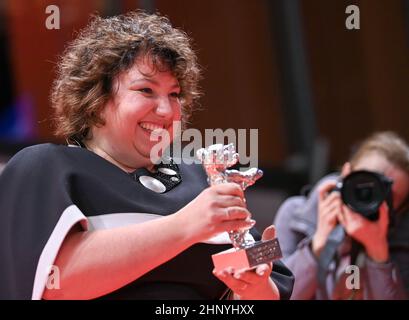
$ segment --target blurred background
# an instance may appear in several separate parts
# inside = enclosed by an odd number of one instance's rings
[[[192,127],[203,130],[207,128],[259,129],[259,165],[265,172],[264,178],[248,190],[248,201],[261,229],[272,222],[277,208],[286,197],[299,193],[302,186],[314,182],[326,173],[337,169],[348,157],[355,143],[377,130],[393,130],[409,141],[409,0],[205,0],[0,0],[0,163],[4,163],[21,148],[35,143],[50,142],[65,143],[53,137],[50,119],[52,115],[48,97],[56,62],[64,47],[87,22],[92,13],[108,16],[139,8],[152,12],[158,11],[170,18],[174,25],[187,31],[194,39],[200,62],[204,69],[202,109],[193,116]],[[360,13],[360,29],[348,30],[345,24],[347,17],[346,8],[350,5],[358,6]],[[57,5],[60,11],[60,29],[47,29],[45,22],[50,13],[45,13],[48,5]]]

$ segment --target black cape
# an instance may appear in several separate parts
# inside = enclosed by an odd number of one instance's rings
[[[160,194],[147,189],[130,175],[94,153],[82,148],[48,144],[27,147],[14,156],[0,175],[0,299],[41,299],[49,271],[48,267],[52,265],[64,238],[73,225],[80,223],[85,227],[91,218],[109,217],[115,219],[119,213],[143,213],[159,215],[169,215],[181,209],[208,186],[205,173],[200,165],[179,165],[182,182],[168,192]],[[135,281],[101,298],[114,299],[218,299],[226,289],[223,283],[213,276],[211,255],[231,247],[227,245],[198,243],[181,253],[173,259],[159,266]],[[294,280],[290,271],[280,262],[275,262],[272,276],[280,291],[282,300],[290,297]],[[254,237],[259,239],[259,235],[252,231]]]

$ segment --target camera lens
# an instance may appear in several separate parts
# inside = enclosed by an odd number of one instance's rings
[[[365,183],[367,184],[357,185],[355,188],[355,197],[358,201],[362,202],[367,203],[371,202],[373,199],[373,184],[371,183]]]
[[[376,220],[378,217],[378,211],[381,204],[386,198],[388,193],[388,189],[385,182],[382,178],[383,176],[377,173],[366,171],[356,171],[345,177],[342,184],[341,195],[344,203],[349,206],[352,210],[361,214],[371,220]]]

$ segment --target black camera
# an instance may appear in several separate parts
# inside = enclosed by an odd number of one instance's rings
[[[377,220],[379,216],[379,208],[384,201],[387,201],[388,205],[392,205],[392,188],[393,181],[390,179],[379,173],[361,170],[362,171],[354,171],[337,183],[336,187],[332,191],[339,191],[341,194],[342,201],[352,210],[362,215],[366,218],[373,221]]]

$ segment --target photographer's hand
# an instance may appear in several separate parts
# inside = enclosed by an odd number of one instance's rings
[[[336,185],[336,181],[329,181],[322,184],[319,189],[318,209],[317,228],[312,240],[312,251],[317,258],[324,247],[326,243],[328,237],[331,232],[337,224],[337,216],[341,213],[342,202],[341,197],[339,192],[333,192],[328,194]]]
[[[342,206],[342,212],[339,214],[338,219],[343,226],[347,234],[361,243],[365,248],[367,255],[376,262],[383,263],[389,259],[389,252],[387,238],[387,234],[389,221],[388,208],[385,202],[381,205],[380,210],[379,219],[376,221],[371,221],[365,218],[361,215],[352,211],[345,205]]]

